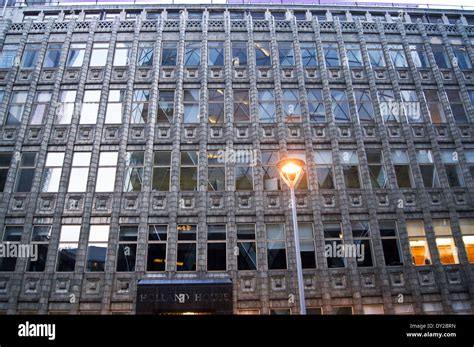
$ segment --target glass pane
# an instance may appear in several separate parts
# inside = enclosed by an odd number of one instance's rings
[[[154,244],[148,244],[147,265],[147,271],[165,271],[166,265],[166,243],[158,243]]]
[[[196,243],[179,243],[177,249],[178,247],[177,254],[177,271],[196,271]]]

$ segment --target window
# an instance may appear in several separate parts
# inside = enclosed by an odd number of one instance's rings
[[[90,228],[87,250],[86,271],[97,272],[103,272],[105,269],[109,231],[110,225],[91,225]]]
[[[72,116],[73,116],[76,96],[76,91],[70,90],[63,90],[60,95],[58,107],[57,107],[55,123],[58,124],[71,124]]]
[[[421,111],[419,105],[418,98],[415,90],[401,90],[401,94],[402,102],[404,113],[409,123],[419,123],[423,122],[421,115]]]
[[[174,91],[170,90],[160,90],[159,93],[157,120],[158,123],[172,123],[174,118]]]
[[[37,92],[35,97],[35,101],[32,108],[32,112],[30,118],[30,125],[41,125],[44,119],[48,112],[51,99],[51,92]]]
[[[142,189],[144,169],[144,151],[133,151],[131,152],[127,152],[126,156],[125,171],[124,188],[124,192],[140,192]]]
[[[298,183],[295,188],[295,189],[299,189],[304,190],[308,189],[308,181],[307,174],[306,170],[304,170]],[[304,151],[296,150],[288,150],[288,157],[291,158],[297,158],[302,160],[306,163],[307,162],[306,158],[306,154]]]
[[[115,184],[117,165],[118,156],[118,152],[100,152],[98,169],[96,183],[95,192],[114,192],[115,188]]]
[[[255,42],[256,66],[271,66],[271,57],[270,44],[267,42]]]
[[[95,43],[94,42],[89,65],[92,67],[102,67],[106,65],[108,51],[109,47],[109,43]]]
[[[332,43],[323,43],[323,50],[325,61],[327,67],[334,67],[339,66],[341,65],[337,47],[337,45]]]
[[[452,233],[451,227],[449,219],[432,219],[433,228],[436,238],[436,243],[440,259],[441,264],[445,265],[454,264],[459,264],[458,252],[455,243]]]
[[[184,65],[187,66],[199,66],[200,64],[200,43],[198,42],[190,42],[192,43],[187,43],[185,49],[185,56]]]
[[[301,42],[300,45],[302,61],[303,68],[308,67],[315,67],[318,65],[316,49],[314,43],[310,42]]]
[[[59,64],[62,46],[62,44],[60,43],[52,43],[48,44],[47,49],[44,60],[43,65],[44,68],[57,68]]]
[[[19,247],[23,230],[23,226],[14,226],[6,225],[5,227],[2,241],[3,241],[4,245],[16,245],[12,247]],[[0,259],[0,272],[7,271],[15,271],[15,269],[17,258],[16,256],[6,257],[8,256],[2,256]],[[11,247],[13,246],[8,246]]]
[[[371,304],[369,305],[363,305],[363,313],[366,315],[372,315],[372,314],[376,315],[380,315],[384,314],[384,306],[381,304]]]
[[[138,232],[138,225],[120,225],[119,230],[119,241],[117,259],[117,272],[131,272],[135,271],[136,259]]]
[[[315,123],[322,123],[326,122],[326,118],[324,104],[322,94],[322,89],[307,89],[307,94],[309,113],[310,118],[310,122]]]
[[[19,126],[21,123],[25,105],[28,93],[26,92],[13,92],[11,98],[7,112],[7,115],[5,125],[10,126]]]
[[[223,42],[209,42],[208,45],[208,65],[211,66],[223,66],[224,64],[224,47]]]
[[[284,115],[286,123],[301,123],[302,119],[301,116],[301,112],[299,98],[299,93],[298,89],[282,89],[282,98]]]
[[[13,66],[18,48],[18,44],[4,44],[0,52],[0,68],[7,69],[11,68]]]
[[[424,49],[422,45],[410,45],[410,51],[412,59],[416,68],[429,68],[428,58],[427,57]]]
[[[135,89],[134,91],[130,122],[132,124],[143,124],[147,123],[148,119],[149,106],[150,96],[150,91],[147,89]]]
[[[316,172],[318,184],[318,189],[334,189],[333,169],[332,150],[316,150],[315,153]]]
[[[285,232],[284,225],[282,222],[277,224],[266,224],[267,251],[268,270],[282,269],[286,269],[287,268]]]
[[[180,191],[196,191],[198,184],[198,151],[181,151],[180,170]]]
[[[442,104],[441,104],[437,90],[424,90],[424,94],[427,105],[428,110],[431,118],[431,122],[435,124],[446,123],[447,121]]]
[[[43,173],[41,188],[41,192],[57,193],[59,189],[59,185],[61,177],[62,170],[64,159],[64,152],[50,152],[47,154],[45,166]]]
[[[464,186],[464,179],[458,161],[458,153],[455,151],[447,149],[448,150],[441,150],[441,159],[444,166],[450,187],[460,187]]]
[[[407,61],[405,55],[402,45],[388,45],[389,54],[393,64],[395,68],[404,67],[408,67]]]
[[[457,60],[457,63],[460,69],[471,69],[472,65],[465,47],[457,45],[453,45],[453,51],[455,56]]]
[[[373,265],[372,251],[370,229],[369,222],[365,221],[351,221],[351,227],[353,238],[354,245],[357,247],[356,255],[357,265],[359,267],[372,267]]]
[[[361,67],[363,66],[362,53],[361,55],[360,45],[358,44],[346,44],[345,49],[346,47],[346,51],[348,63],[349,67]]]
[[[224,119],[224,89],[209,89],[208,98],[208,122],[211,124],[223,123]]]
[[[171,170],[171,151],[155,151],[154,154],[153,170],[152,187],[152,191],[169,191],[170,184]]]
[[[425,233],[424,224],[423,220],[407,220],[406,223],[409,240],[410,249],[412,257],[412,261],[414,265],[419,266],[427,265],[431,265],[431,258],[427,241]]]
[[[377,68],[385,67],[386,65],[381,45],[379,44],[367,44],[367,48],[369,60],[372,67]]]
[[[245,42],[232,42],[232,65],[235,66],[246,66],[247,64],[248,57],[247,50],[247,43]]]
[[[59,272],[72,272],[75,270],[77,251],[78,253],[79,239],[81,229],[81,225],[62,225],[60,233],[60,238],[59,242],[57,262],[57,266],[56,270]]]
[[[177,43],[175,42],[165,42],[163,43],[162,62],[162,66],[176,66],[177,60]]]
[[[414,184],[408,156],[407,152],[404,150],[392,150],[392,159],[396,175],[398,187],[401,188],[412,188]]]
[[[66,62],[67,67],[80,67],[82,66],[85,54],[86,44],[84,43],[72,43],[70,46],[68,55],[67,60],[67,64]]]
[[[236,224],[237,232],[237,242],[239,251],[237,260],[238,266],[238,270],[257,270],[257,254],[255,231],[255,224]]]
[[[334,116],[335,122],[350,122],[349,105],[347,100],[347,96],[345,90],[331,90],[332,111]]]
[[[468,91],[470,99],[472,105],[474,106],[474,91],[472,90],[470,91]]]
[[[140,42],[139,45],[137,59],[137,65],[140,66],[145,67],[149,67],[153,66],[154,52],[154,46],[153,42]]]
[[[467,115],[458,91],[456,90],[447,90],[446,92],[451,109],[456,123],[461,124],[467,124],[468,122]]]
[[[124,98],[125,90],[109,90],[106,113],[105,118],[105,124],[122,124],[122,118],[124,110]]]
[[[148,241],[147,264],[147,271],[165,271],[166,267],[166,257],[167,237],[168,225],[149,225],[148,232]]]
[[[399,117],[400,113],[399,104],[395,99],[394,94],[392,90],[379,90],[378,97],[379,95],[379,102],[381,114],[385,123],[400,122],[400,118]]]
[[[403,265],[403,261],[401,255],[400,246],[398,236],[396,221],[392,220],[383,220],[379,222],[379,227],[382,245],[383,252],[386,266],[398,266]]]
[[[274,92],[271,90],[258,90],[259,116],[259,121],[263,123],[276,123],[276,114],[275,105]]]
[[[294,66],[295,64],[295,60],[294,53],[293,44],[289,42],[282,42],[278,44],[279,50],[279,58],[280,66],[286,67],[287,66]]]
[[[264,190],[281,190],[280,175],[276,166],[278,162],[279,158],[278,151],[261,151],[262,168],[263,184]]]
[[[37,63],[39,53],[41,45],[37,44],[26,44],[25,47],[22,58],[21,67],[21,68],[26,69],[35,68],[35,67]]]
[[[249,97],[249,91],[245,90],[233,89],[234,117],[234,122],[250,122]]]
[[[208,161],[208,191],[224,191],[226,187],[225,175],[225,159],[223,151],[208,151],[207,157]]]
[[[358,158],[357,151],[353,150],[342,150],[341,155],[341,161],[342,167],[346,188],[351,189],[357,189],[361,187],[360,183],[359,172],[359,162]]]
[[[12,157],[12,153],[0,152],[0,192],[3,192],[4,190],[8,174],[8,171],[10,167]]]
[[[369,92],[365,90],[354,90],[354,94],[356,102],[357,110],[358,117],[360,122],[364,122],[365,121],[370,122],[374,122],[374,111]]]
[[[416,157],[417,155],[417,161],[419,165],[422,178],[423,182],[425,188],[439,188],[440,186],[439,178],[437,172],[434,162],[431,150],[417,150]]]
[[[196,249],[197,225],[179,224],[177,227],[178,234],[177,253],[177,271],[196,271]]]
[[[345,258],[343,254],[342,255],[338,254],[338,250],[343,250],[343,235],[340,223],[323,223],[323,229],[325,241],[325,254],[327,261],[328,268],[345,268]]]
[[[444,69],[452,67],[450,65],[449,59],[444,49],[443,45],[432,45],[432,51],[436,62],[439,68],[444,68]]]
[[[300,249],[302,268],[307,270],[307,268],[312,269],[316,268],[316,259],[314,239],[313,228],[313,223],[307,223],[299,222],[298,225]]]
[[[383,162],[383,156],[381,150],[377,149],[367,149],[366,152],[368,166],[369,172],[372,188],[379,189],[388,189],[388,180],[385,168]]]
[[[184,100],[183,104],[184,108],[184,116],[183,123],[199,123],[200,112],[199,108],[200,94],[198,89],[190,89],[188,90],[184,90]]]
[[[86,192],[91,156],[91,152],[74,152],[71,171],[69,181],[68,192]]]
[[[101,91],[99,90],[86,90],[84,94],[83,104],[82,105],[80,119],[80,124],[96,124],[97,120]]]
[[[226,224],[218,225],[211,224],[207,226],[207,271],[224,271],[227,269],[226,262]]]
[[[22,153],[18,171],[15,188],[15,192],[30,192],[32,186],[36,164],[37,156],[37,152],[25,152]]]
[[[34,247],[37,247],[37,255],[36,259],[30,257],[28,260],[27,271],[30,272],[43,272],[45,268],[48,248],[51,235],[51,225],[35,225],[32,230],[31,243]]]
[[[470,173],[472,178],[474,179],[474,150],[465,150],[464,152],[468,169]]]
[[[245,161],[238,161],[235,166],[235,189],[238,191],[246,191],[253,190],[253,167],[250,161],[243,162]]]
[[[459,219],[460,228],[466,252],[467,258],[470,263],[474,263],[474,219],[470,218],[465,218],[463,219]]]

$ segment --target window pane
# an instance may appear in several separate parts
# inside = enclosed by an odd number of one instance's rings
[[[177,271],[196,271],[196,243],[178,243],[177,258]]]
[[[135,271],[136,254],[137,244],[133,244],[121,243],[118,248],[117,265],[117,272],[128,272]]]
[[[147,264],[147,271],[165,271],[166,263],[166,243],[156,243],[148,245]]]
[[[219,243],[207,243],[207,267],[208,271],[213,271],[226,270],[226,242],[221,242]]]

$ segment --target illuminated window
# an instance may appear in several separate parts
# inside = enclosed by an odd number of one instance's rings
[[[167,237],[168,225],[149,225],[148,234],[148,242],[147,265],[147,271],[165,271],[166,267],[166,255]]]
[[[470,218],[466,218],[462,219],[459,219],[460,229],[462,234],[462,238],[464,243],[467,256],[468,260],[470,263],[474,263],[474,219]]]
[[[57,266],[56,270],[59,272],[72,272],[75,270],[77,251],[78,251],[79,239],[81,229],[81,225],[62,225],[60,235],[57,260]]]
[[[43,173],[41,188],[41,192],[57,193],[59,189],[59,185],[63,166],[64,158],[64,152],[49,152],[47,155],[45,166]]]
[[[444,265],[451,264],[459,264],[459,260],[457,251],[452,233],[451,227],[449,219],[432,219],[433,227],[436,238],[436,243],[438,250],[440,258],[440,262]]]
[[[413,264],[417,266],[431,265],[431,257],[425,233],[424,224],[423,220],[407,220],[406,223],[407,231],[409,239],[410,251],[411,251],[412,259]]]
[[[115,184],[117,165],[118,156],[118,152],[100,152],[99,160],[99,164],[97,174],[96,185],[95,192],[113,192],[115,189]]]
[[[89,170],[91,158],[91,152],[74,152],[68,187],[68,192],[86,192],[88,178],[89,174]]]

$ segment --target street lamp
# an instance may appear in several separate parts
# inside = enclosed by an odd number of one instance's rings
[[[284,182],[289,186],[291,194],[291,201],[295,249],[298,282],[300,314],[305,315],[306,311],[304,288],[301,257],[298,226],[296,208],[296,201],[294,189],[303,175],[305,163],[303,160],[296,158],[287,158],[278,162],[277,165],[278,170]]]

